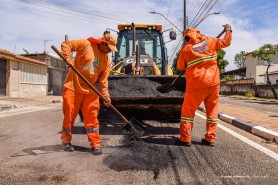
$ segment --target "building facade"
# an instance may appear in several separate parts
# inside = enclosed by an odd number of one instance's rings
[[[47,90],[47,94],[50,95],[60,96],[62,93],[62,91],[65,79],[67,75],[67,68],[65,62],[59,57],[48,52],[43,52],[45,53],[26,54],[22,54],[22,56],[30,58],[41,61],[47,64],[48,68],[47,70],[48,74],[48,79],[47,83],[48,85]]]
[[[19,97],[24,97],[43,96],[47,95],[47,91],[48,85],[47,86],[48,72],[48,68],[46,63],[38,60],[33,59],[12,53],[6,50],[0,49],[0,96]]]
[[[276,71],[269,72],[269,80],[270,80],[272,84],[274,84],[278,85],[278,70]],[[267,83],[267,75],[265,74],[259,76],[265,77],[264,78],[264,82]]]
[[[255,80],[255,84],[267,84],[266,74],[267,66],[267,62],[265,61],[260,60],[257,58],[253,58],[252,53],[248,53],[246,57],[246,78],[252,78]],[[274,62],[272,64],[269,69],[269,76],[272,83],[272,84],[276,84],[277,79],[278,80],[277,76],[278,66],[278,52],[275,56]]]

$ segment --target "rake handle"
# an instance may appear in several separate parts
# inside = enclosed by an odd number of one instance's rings
[[[66,60],[66,59],[57,48],[53,45],[51,47],[63,60],[81,79],[97,94],[98,94],[98,95],[104,102],[108,103],[108,102],[104,96],[87,80],[73,65]],[[120,116],[125,123],[129,124],[129,121],[114,107],[110,102],[109,107],[110,108],[114,111],[114,112]]]

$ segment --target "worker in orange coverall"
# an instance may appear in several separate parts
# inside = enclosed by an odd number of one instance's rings
[[[63,108],[64,118],[63,122],[62,135],[61,137],[63,146],[65,151],[75,151],[71,143],[73,130],[73,126],[76,116],[81,108],[84,118],[84,123],[87,134],[92,150],[92,155],[98,155],[103,154],[100,147],[101,139],[99,133],[99,122],[97,118],[99,110],[99,96],[72,70],[70,70],[67,76],[64,87],[62,97],[63,95]],[[101,94],[105,97],[107,101],[104,105],[108,106],[111,102],[108,90],[108,76],[110,72],[111,62],[108,53],[112,51],[117,51],[116,46],[116,38],[108,32],[105,32],[102,38],[95,38],[91,37],[86,40],[71,40],[63,42],[61,46],[63,56],[94,86],[98,81]],[[72,59],[72,52],[77,52],[73,61]]]
[[[207,117],[206,124],[206,131],[205,138],[201,141],[203,145],[214,146],[216,135],[218,116],[218,104],[220,85],[220,76],[217,64],[217,50],[223,48],[227,47],[231,44],[232,36],[232,30],[230,25],[226,24],[224,28],[226,32],[225,37],[222,39],[211,37],[207,37],[199,32],[201,31],[194,28],[187,29],[184,34],[184,38],[187,42],[181,50],[177,63],[177,68],[180,70],[186,70],[186,90],[181,112],[180,129],[180,137],[177,141],[177,145],[187,146],[191,146],[191,133],[192,131],[195,113],[201,103],[204,102]]]

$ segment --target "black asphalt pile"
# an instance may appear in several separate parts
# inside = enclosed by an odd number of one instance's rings
[[[156,90],[157,86],[159,86],[162,84],[143,78],[130,77],[128,78],[121,79],[115,80],[109,80],[109,90],[110,96],[115,97],[127,97],[125,96],[132,97],[146,97],[144,96],[151,97],[170,97],[183,96],[184,92],[175,90],[163,94]]]
[[[104,163],[112,169],[118,171],[118,172],[122,171],[131,170],[144,171],[148,171],[153,172],[153,178],[156,179],[159,175],[161,170],[168,168],[177,157],[174,156],[172,149],[166,146],[160,145],[149,144],[142,141],[134,141],[126,139],[123,144],[127,146],[116,151],[110,154],[104,159]]]

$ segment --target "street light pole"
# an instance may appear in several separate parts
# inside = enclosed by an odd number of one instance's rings
[[[182,33],[182,31],[168,19],[162,14],[154,11],[148,13],[154,14],[158,14],[162,16],[164,18],[170,23],[179,31]]]
[[[219,12],[216,12],[209,14],[204,17],[196,24],[195,28],[197,28],[197,26],[209,16],[211,15],[215,15],[220,14]]]

